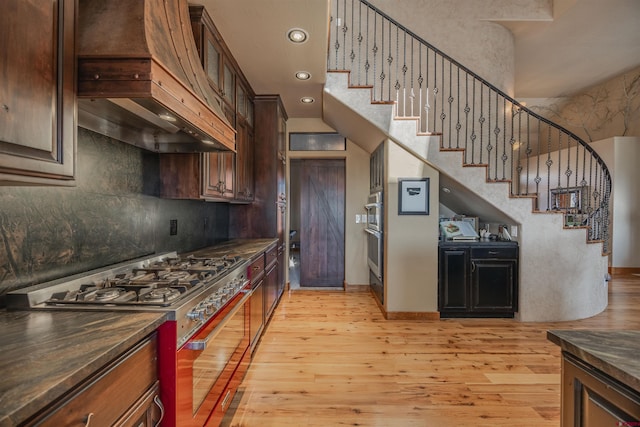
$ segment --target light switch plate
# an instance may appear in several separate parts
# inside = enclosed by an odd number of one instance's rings
[[[517,237],[518,231],[518,227],[516,225],[512,225],[511,228],[511,233],[512,237]]]
[[[355,216],[355,220],[356,224],[360,223],[361,221],[361,216],[360,214],[356,214]]]

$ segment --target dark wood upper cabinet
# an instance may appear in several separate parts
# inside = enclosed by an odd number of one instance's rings
[[[217,97],[215,101],[222,109],[226,117],[236,131],[236,153],[223,152],[197,153],[188,155],[172,154],[163,154],[160,161],[161,173],[161,196],[168,198],[202,199],[213,201],[227,201],[239,203],[249,203],[254,200],[253,147],[254,93],[210,17],[203,6],[191,5],[189,9],[192,29],[198,53],[212,89]]]
[[[35,185],[75,185],[76,115],[75,89],[76,85],[75,44],[76,5],[74,0],[47,1],[43,0],[7,0],[2,2],[3,10],[0,19],[0,183],[12,185],[20,184]]]
[[[230,238],[255,238],[278,237],[278,246],[284,245],[284,222],[287,202],[286,197],[285,179],[286,159],[286,123],[288,119],[283,103],[278,95],[256,95],[255,100],[255,131],[253,153],[253,171],[255,180],[254,193],[254,202],[247,206],[234,206],[230,211]],[[238,130],[238,150],[239,152],[242,131]]]

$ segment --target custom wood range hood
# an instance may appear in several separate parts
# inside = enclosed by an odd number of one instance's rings
[[[190,152],[235,151],[235,131],[225,117],[218,98],[209,85],[207,77],[199,59],[192,33],[187,0],[108,0],[80,0],[78,22],[78,120],[80,126],[154,152]]]

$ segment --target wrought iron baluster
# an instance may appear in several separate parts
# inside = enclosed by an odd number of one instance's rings
[[[566,182],[566,188],[570,188],[570,178],[572,174],[571,165],[571,138],[568,139],[567,154],[567,169],[565,170]]]
[[[376,89],[377,75],[376,77],[377,60],[376,62],[378,49],[377,42],[377,17],[378,16],[374,15],[374,27],[373,40],[374,44],[372,48],[373,58],[372,60],[373,64],[373,78],[374,80],[373,101],[376,101],[376,92],[375,87]]]
[[[449,105],[448,124],[448,133],[449,147],[452,147],[452,119],[451,121],[452,115],[452,106],[454,99],[452,93],[452,64],[453,63],[449,62],[449,94],[448,101]]]
[[[549,211],[551,207],[550,208],[551,192],[551,168],[553,164],[553,161],[551,157],[552,148],[551,145],[551,126],[548,127],[547,151],[547,159],[545,163],[547,167],[547,205],[546,210]]]
[[[540,140],[540,135],[542,135],[541,130],[541,121],[537,119],[537,137],[536,144],[537,148],[536,163],[536,175],[534,179],[535,185],[535,195],[541,194],[539,192],[539,185],[541,181],[540,172],[540,151],[541,147]],[[536,210],[538,210],[538,199],[536,198]]]
[[[445,97],[444,99],[445,93],[445,72],[444,74],[445,66],[445,60],[444,56],[441,56],[441,83],[439,87],[441,88],[441,115],[440,113],[441,124],[440,128],[444,138],[445,128],[444,124],[445,116]],[[451,142],[449,138],[449,147],[451,147]]]
[[[418,76],[419,92],[418,106],[419,124],[419,131],[421,132],[423,131],[422,108],[422,86],[424,79],[422,73],[422,44],[418,44],[418,62],[419,72]],[[426,115],[425,120],[426,122]]]
[[[437,132],[437,122],[436,118],[437,104],[437,96],[438,92],[437,83],[437,53],[434,49],[434,76],[433,99],[433,106],[434,110],[433,119],[434,120],[433,125],[434,132]],[[443,139],[440,139],[442,140],[441,144],[445,144]]]
[[[463,163],[466,164],[468,159],[467,158],[468,149],[469,133],[469,113],[471,110],[469,104],[469,74],[465,72],[465,106],[464,110],[465,116],[465,131],[464,148],[465,150],[463,158],[464,159]]]
[[[526,121],[527,129],[526,133],[527,137],[526,160],[526,190],[525,195],[529,195],[530,169],[531,140],[530,121],[530,116],[527,110],[527,119]]]
[[[365,71],[365,85],[369,87],[368,72],[370,68],[369,55],[369,21],[370,9],[371,8],[367,7],[366,12],[367,12],[366,17],[366,33],[367,35],[365,45],[366,54]]]
[[[507,130],[506,132],[507,126],[507,103],[506,98],[503,98],[503,130],[504,128],[503,136],[502,159],[502,181],[506,180],[506,162],[508,161],[508,157],[506,153],[506,142]]]
[[[335,65],[337,71],[339,64],[339,53],[340,45],[338,37],[338,33],[337,29],[340,18],[339,16],[339,12],[340,0],[336,0],[335,23],[335,25],[331,25],[331,30],[332,34],[335,26],[336,29],[335,34],[335,41],[334,45],[335,55]]]
[[[410,101],[410,116],[414,118],[414,99],[415,99],[413,74],[414,72],[414,45],[413,43],[415,39],[411,38],[410,61],[410,97],[409,95]],[[405,34],[406,36],[406,31]]]
[[[494,180],[498,181],[498,155],[499,139],[501,131],[499,124],[499,98],[496,92],[495,103],[495,126],[494,130],[495,138],[495,161],[494,170],[495,168]]]
[[[480,128],[479,135],[480,133],[479,150],[479,164],[482,164],[483,142],[483,135],[484,137],[483,128],[485,120],[484,115],[484,84],[480,83],[480,102],[479,121]]]
[[[362,86],[361,73],[362,49],[362,42],[364,38],[362,34],[362,2],[359,2],[358,23],[358,38],[357,36],[358,44],[358,57],[357,78],[358,86]]]
[[[472,95],[472,103],[473,107],[471,111],[472,115],[472,126],[470,140],[471,138],[471,160],[470,164],[475,164],[475,141],[476,139],[475,128],[476,94],[476,80],[474,76],[473,80]]]
[[[461,97],[460,92],[460,67],[456,67],[457,73],[457,85],[456,83],[457,90],[457,94],[456,98],[457,102],[456,127],[456,149],[460,149],[460,132],[461,128],[460,115],[460,101]]]
[[[348,27],[346,23],[346,16],[347,18],[346,9],[346,0],[343,3],[343,16],[342,20],[343,46],[342,50],[343,60],[343,69],[347,69],[346,60],[346,46],[347,46],[346,42],[346,38],[348,30]]]
[[[354,38],[355,33],[354,18],[354,4],[353,0],[351,0],[351,27],[350,25],[351,31],[351,49],[350,54],[351,66],[351,70],[355,69],[354,68],[354,62],[356,55],[355,56],[354,45],[355,47]]]
[[[519,110],[518,117],[518,134],[517,147],[514,143],[514,148],[517,149],[518,158],[517,167],[516,171],[517,171],[516,181],[517,183],[517,195],[522,195],[521,180],[521,174],[523,169],[521,159],[523,150],[522,149],[523,144],[522,135],[522,110]]]

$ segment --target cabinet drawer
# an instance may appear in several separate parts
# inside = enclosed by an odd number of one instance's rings
[[[277,260],[278,252],[277,247],[274,246],[274,247],[268,250],[265,256],[266,258],[265,263],[267,267],[271,266]]]
[[[509,259],[518,259],[518,247],[493,247],[489,248],[471,248],[471,259],[486,259],[490,258]]]
[[[109,365],[75,394],[42,418],[33,425],[44,426],[63,426],[84,425],[107,426],[114,425],[118,419],[130,409],[157,381],[156,357],[157,353],[157,344],[155,336],[139,344]]]
[[[254,284],[264,275],[265,261],[265,257],[261,254],[258,258],[251,263],[248,269],[249,278]]]

